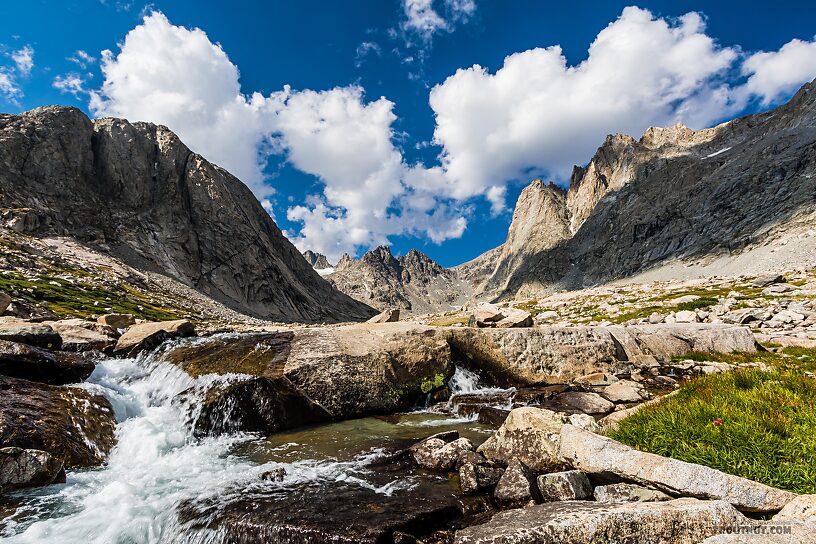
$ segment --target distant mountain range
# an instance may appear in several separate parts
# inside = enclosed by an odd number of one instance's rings
[[[695,265],[710,275],[752,273],[816,265],[816,83],[809,83],[786,104],[767,112],[743,117],[698,132],[679,124],[668,128],[649,128],[639,140],[626,135],[609,135],[586,166],[574,168],[568,190],[537,179],[522,191],[515,208],[506,243],[450,270],[441,267],[417,251],[396,259],[383,247],[366,254],[359,262],[346,257],[329,278],[340,290],[375,307],[393,306],[419,311],[444,311],[468,299],[493,300],[531,297],[554,290],[579,288],[649,272],[670,278]]]

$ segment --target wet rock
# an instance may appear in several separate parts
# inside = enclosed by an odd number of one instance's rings
[[[62,344],[62,340],[59,334],[51,327],[47,325],[38,323],[32,323],[19,319],[11,317],[0,317],[0,340],[12,342],[17,342],[46,349],[60,350]]]
[[[718,534],[727,528],[749,522],[746,518],[725,501],[701,501],[688,498],[659,503],[636,503],[606,504],[587,501],[568,501],[547,503],[499,513],[486,523],[469,527],[457,532],[454,544],[587,544],[616,542],[623,544],[696,544],[707,537]]]
[[[86,379],[93,371],[96,366],[90,356],[63,352],[53,352],[23,344],[0,340],[0,375],[2,375],[55,385],[61,385],[80,382]]]
[[[0,493],[22,488],[42,486],[65,481],[65,474],[62,460],[45,451],[30,449],[24,449],[16,447],[0,448]]]
[[[510,412],[510,410],[501,409],[493,407],[482,407],[479,411],[478,418],[478,422],[483,424],[497,427],[503,424],[506,420]]]
[[[596,393],[571,391],[562,393],[555,397],[553,406],[564,411],[577,412],[588,414],[603,414],[611,412],[614,408],[614,404]]]
[[[97,323],[101,325],[109,327],[115,331],[119,331],[127,328],[137,323],[134,316],[130,314],[105,314],[97,318]]]
[[[399,321],[400,315],[400,309],[387,309],[382,312],[368,320],[367,323],[386,323],[395,322]]]
[[[408,449],[409,453],[414,462],[421,467],[431,470],[448,471],[454,469],[460,456],[464,452],[472,452],[474,447],[470,440],[463,438],[459,438],[447,443],[441,439],[433,437],[422,441]]]
[[[592,487],[586,475],[579,471],[575,470],[540,475],[537,480],[537,484],[542,500],[546,502],[576,500],[584,500],[592,496]]]
[[[622,380],[605,387],[599,388],[598,393],[603,397],[609,401],[617,403],[624,403],[639,402],[643,400],[646,395],[644,388],[636,383],[628,380]]]
[[[332,418],[327,411],[306,397],[284,377],[274,378],[265,378],[261,377],[214,384],[200,400],[196,397],[195,403],[190,410],[193,415],[192,423],[195,436],[199,437],[244,432],[257,432],[265,435],[284,430],[315,423],[328,421]]]
[[[558,446],[559,434],[566,420],[563,416],[549,410],[531,407],[523,407],[512,410],[498,431],[477,449],[488,459],[508,466],[513,460],[520,460],[532,469],[541,472],[560,470],[564,465],[558,456]]]
[[[497,483],[494,492],[494,497],[501,503],[509,505],[518,504],[523,504],[539,497],[534,474],[524,463],[515,458],[510,462]]]
[[[264,472],[259,476],[263,480],[277,482],[282,482],[286,475],[286,470],[281,467],[268,471]]]
[[[465,463],[459,469],[459,478],[461,490],[465,493],[475,493],[481,490],[495,486],[499,481],[504,471],[503,468],[470,463]]]
[[[75,387],[53,386],[15,378],[0,376],[0,443],[4,446],[43,450],[60,459],[64,459],[66,468],[92,466],[102,463],[114,445],[115,418],[110,403],[103,397]]]
[[[628,483],[619,483],[607,485],[597,486],[594,490],[594,496],[596,501],[605,503],[628,502],[654,502],[671,500],[670,496],[659,491]]]
[[[610,475],[659,489],[674,495],[726,500],[740,510],[752,512],[767,512],[779,510],[794,498],[795,494],[715,470],[711,468],[636,450],[609,438],[594,434],[566,424],[561,431],[559,447],[560,457],[574,468],[589,474]]]
[[[132,325],[118,340],[114,348],[114,354],[122,356],[132,357],[142,351],[154,349],[167,340],[173,338],[194,336],[196,334],[194,325],[190,321],[184,319],[180,320],[143,323]]]
[[[453,407],[453,411],[459,416],[466,417],[479,413],[483,408],[493,406],[508,406],[512,405],[516,392],[515,388],[494,393],[465,393],[452,395],[449,400],[449,404]]]
[[[207,527],[220,532],[224,541],[232,544],[279,543],[324,544],[380,544],[393,542],[393,533],[398,532],[408,535],[421,535],[446,526],[462,516],[462,508],[446,478],[423,479],[411,490],[397,490],[389,494],[378,493],[366,487],[347,482],[333,482],[329,488],[322,486],[303,486],[288,488],[259,484],[257,488],[228,490],[219,497],[211,500],[195,500],[182,504],[178,511],[181,522],[191,530]],[[384,486],[403,473],[388,473],[386,479],[376,474],[370,476],[373,486]]]

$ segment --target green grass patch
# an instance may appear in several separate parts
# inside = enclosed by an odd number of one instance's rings
[[[139,318],[158,321],[176,319],[180,317],[180,312],[174,308],[170,308],[148,301],[147,296],[135,290],[124,287],[102,287],[79,281],[72,281],[59,277],[46,274],[39,275],[35,278],[28,278],[16,272],[0,274],[0,291],[4,291],[30,304],[42,306],[61,318],[68,318],[72,317],[87,318],[105,313],[129,313]]]
[[[538,301],[534,300],[518,304],[513,307],[527,312],[534,318],[540,313],[545,310],[538,306]]]
[[[775,367],[771,372],[749,368],[699,378],[681,387],[676,395],[655,406],[646,407],[624,420],[609,436],[644,451],[704,465],[780,488],[800,493],[816,493],[816,405],[816,380],[803,372],[816,364],[816,350],[801,348],[785,348],[782,353],[734,354],[692,354],[682,358],[736,363],[762,361]]]
[[[719,300],[712,298],[704,297],[693,301],[685,302],[681,303],[676,306],[676,311],[691,311],[699,309],[703,309],[717,304]]]
[[[436,319],[427,323],[431,326],[446,326],[467,325],[469,321],[469,316],[465,315],[453,315],[449,316],[444,316]]]

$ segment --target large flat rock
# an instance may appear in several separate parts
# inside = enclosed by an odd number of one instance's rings
[[[467,528],[456,533],[455,544],[596,544],[605,543],[628,544],[696,544],[706,538],[748,520],[726,501],[701,501],[694,499],[678,499],[660,503],[635,503],[607,504],[584,501],[568,501],[549,503],[498,513],[487,523]]]
[[[795,494],[700,465],[639,451],[609,438],[566,424],[561,430],[559,444],[559,455],[567,464],[586,473],[604,476],[612,476],[646,485],[674,495],[725,500],[740,510],[752,512],[769,512],[778,511],[795,498]]]
[[[452,349],[490,374],[495,381],[519,385],[536,385],[552,383],[568,383],[582,376],[595,373],[613,373],[620,365],[619,361],[628,361],[644,355],[651,355],[663,361],[695,351],[722,352],[756,352],[757,345],[750,330],[745,327],[717,324],[659,324],[628,326],[552,326],[512,329],[449,328],[445,330]]]

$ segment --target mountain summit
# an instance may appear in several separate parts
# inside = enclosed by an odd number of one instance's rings
[[[137,269],[159,272],[237,310],[253,316],[284,321],[341,321],[367,318],[373,310],[334,289],[312,269],[295,247],[289,242],[247,187],[230,173],[191,151],[167,127],[112,118],[91,120],[77,108],[41,107],[19,115],[0,115],[0,203],[7,215],[18,215],[17,228],[36,236],[66,236],[116,257]]]

